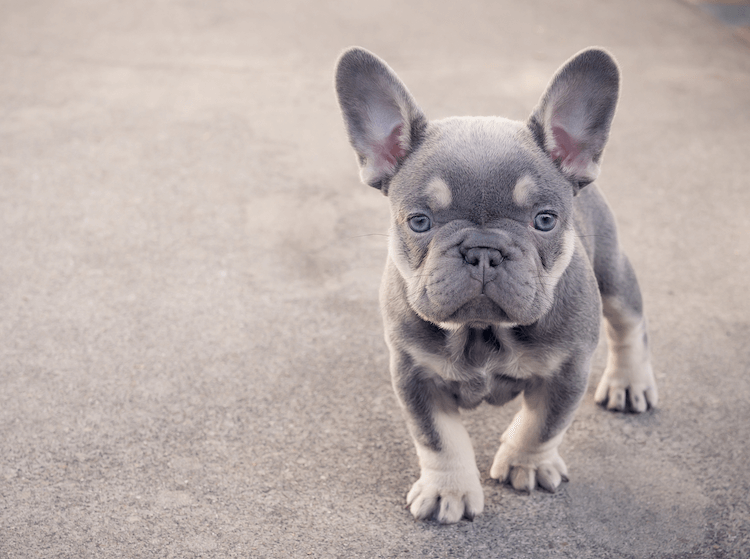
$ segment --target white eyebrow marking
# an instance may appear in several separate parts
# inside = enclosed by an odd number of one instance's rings
[[[533,178],[529,175],[523,175],[517,182],[513,190],[513,201],[520,206],[525,206],[529,201],[529,197],[533,188],[536,186]]]
[[[434,177],[428,184],[425,190],[426,195],[428,196],[428,203],[432,209],[438,210],[447,208],[452,203],[452,194],[450,189],[443,179],[439,177]]]

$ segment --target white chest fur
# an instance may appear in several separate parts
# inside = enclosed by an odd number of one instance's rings
[[[544,348],[518,340],[512,329],[495,327],[482,329],[464,327],[446,334],[446,342],[443,346],[429,349],[415,346],[408,350],[415,365],[423,370],[439,384],[449,384],[454,392],[468,405],[475,405],[490,395],[500,377],[506,382],[517,381],[521,383],[537,378],[542,379],[548,378],[555,374],[568,356],[563,350]]]

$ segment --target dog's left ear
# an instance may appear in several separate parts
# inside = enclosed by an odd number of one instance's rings
[[[592,48],[577,53],[559,69],[551,81],[529,120],[529,125],[541,147],[558,164],[561,171],[573,184],[576,193],[583,187],[596,179],[600,170],[600,161],[607,140],[619,93],[619,69],[614,59],[604,50]]]

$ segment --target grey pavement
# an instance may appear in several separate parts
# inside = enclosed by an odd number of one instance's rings
[[[480,1],[196,1],[0,0],[0,558],[189,557],[750,558],[750,47],[696,6],[674,0]],[[464,415],[483,477],[487,508],[475,521],[449,526],[414,521],[404,507],[404,495],[419,473],[415,453],[390,385],[377,299],[388,225],[387,200],[360,182],[331,86],[334,60],[349,45],[361,45],[383,56],[400,75],[430,118],[470,114],[526,118],[558,64],[586,45],[606,46],[618,59],[623,73],[623,91],[599,182],[619,218],[622,240],[640,277],[649,317],[661,406],[646,415],[613,415],[594,404],[592,391],[605,363],[603,347],[597,353],[589,391],[561,448],[572,478],[555,493],[518,494],[487,476],[499,437],[516,408],[481,407]]]

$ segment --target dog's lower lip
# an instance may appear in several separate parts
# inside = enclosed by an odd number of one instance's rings
[[[448,318],[447,322],[455,322],[471,326],[484,327],[500,324],[506,324],[512,321],[510,317],[498,304],[485,294],[480,294],[469,301],[454,312],[452,316]]]

